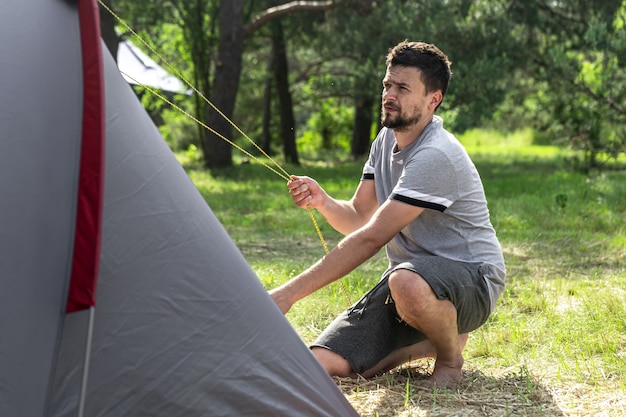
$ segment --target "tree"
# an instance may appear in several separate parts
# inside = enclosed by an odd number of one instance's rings
[[[215,68],[216,52],[218,40],[218,23],[217,16],[219,4],[215,1],[197,0],[172,0],[173,15],[182,33],[182,42],[177,49],[191,62],[190,68],[194,87],[205,97],[210,97],[213,90],[213,80]],[[205,118],[209,110],[207,104],[199,94],[194,94],[194,101],[195,113],[199,119]],[[206,163],[208,153],[212,150],[205,148],[206,132],[202,126],[198,126],[199,136]]]
[[[219,19],[220,25],[218,55],[215,76],[213,83],[219,87],[214,90],[210,101],[228,118],[232,118],[239,82],[245,36],[251,34],[264,25],[279,17],[296,12],[327,9],[333,5],[333,1],[294,1],[270,8],[257,15],[245,28],[243,24],[243,6],[244,0],[221,0]],[[215,134],[209,132],[204,138],[203,146],[206,166],[210,168],[224,167],[232,165],[232,154],[230,145],[216,138]],[[232,127],[222,116],[213,111],[207,110],[207,124],[226,137],[231,137]],[[286,143],[286,152],[290,152],[290,156],[294,156],[295,145],[291,151]]]
[[[350,153],[353,158],[359,158],[368,153],[372,137],[372,128],[375,117],[378,113],[380,82],[384,73],[384,57],[390,46],[403,39],[403,21],[412,15],[417,3],[394,0],[376,4],[372,2],[348,1],[328,12],[325,19],[317,28],[319,35],[313,39],[314,50],[318,52],[320,65],[310,75],[307,88],[314,92],[318,97],[325,98],[334,104],[345,102],[350,103],[354,110],[352,134],[350,145]],[[333,133],[333,126],[328,126],[328,135]]]
[[[354,121],[351,154],[355,158],[364,155],[369,149],[374,118],[379,114],[380,81],[384,73],[384,59],[388,49],[404,39],[425,41],[438,45],[453,61],[453,77],[451,85],[440,112],[447,112],[446,124],[458,133],[478,125],[491,117],[505,97],[511,81],[515,76],[514,69],[525,57],[518,53],[519,43],[511,30],[516,26],[506,17],[506,0],[485,0],[481,1],[453,0],[441,2],[389,0],[384,2],[351,2],[349,7],[334,8],[319,29],[320,34],[315,40],[315,49],[320,51],[322,64],[318,70],[313,88],[322,96],[342,96],[351,100],[354,107]]]
[[[285,159],[294,164],[299,165],[299,160],[296,145],[295,128],[295,124],[291,94],[289,90],[287,53],[286,49],[284,36],[281,22],[277,20],[271,23],[272,27],[272,55],[274,59],[273,71],[275,78],[279,101],[281,129],[280,130],[283,141],[283,148]]]
[[[298,12],[324,10],[333,6],[333,1],[294,1],[268,8],[255,15],[245,27],[243,16],[244,0],[160,0],[153,1],[141,0],[116,0],[116,5],[134,29],[144,37],[160,44],[157,49],[165,45],[168,40],[159,37],[164,24],[178,25],[184,41],[175,47],[179,57],[186,61],[189,69],[181,72],[192,74],[190,78],[197,90],[208,99],[220,112],[215,111],[196,95],[196,112],[205,123],[225,138],[232,138],[232,126],[228,120],[232,119],[242,66],[242,57],[245,39],[260,28],[277,18]],[[211,132],[202,132],[201,141],[205,165],[209,168],[217,168],[232,165],[232,153],[230,145]],[[179,62],[181,68],[186,68],[186,64]]]
[[[219,21],[219,45],[214,79],[212,83],[220,88],[214,88],[210,97],[211,102],[222,114],[211,108],[207,108],[206,119],[207,125],[212,127],[215,131],[227,138],[232,137],[232,127],[229,121],[233,114],[235,103],[236,93],[238,89],[244,43],[244,29],[241,23],[236,23],[242,21],[243,6],[244,0],[222,0],[220,4]],[[232,165],[232,149],[230,144],[222,140],[213,132],[207,131],[203,141],[203,147],[206,166],[210,168],[219,168]]]
[[[614,0],[599,3],[582,0],[571,2],[553,2],[541,0],[535,0],[528,2],[512,1],[511,11],[520,24],[527,28],[522,34],[533,63],[526,68],[528,74],[544,87],[537,96],[536,102],[540,111],[535,113],[534,122],[538,129],[551,135],[556,143],[563,142],[583,153],[582,168],[586,170],[599,166],[601,154],[611,159],[626,151],[626,48],[626,1]]]

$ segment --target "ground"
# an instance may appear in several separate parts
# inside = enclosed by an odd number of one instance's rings
[[[502,416],[535,416],[539,417],[576,416],[617,417],[626,415],[626,396],[624,392],[617,392],[613,389],[603,389],[583,384],[569,384],[557,383],[557,378],[551,379],[548,373],[542,376],[536,375],[523,366],[495,371],[488,374],[483,371],[465,366],[463,381],[455,387],[439,390],[422,389],[418,383],[427,378],[433,364],[428,361],[418,361],[408,366],[369,380],[361,379],[335,378],[337,385],[362,417],[481,416],[497,417]]]

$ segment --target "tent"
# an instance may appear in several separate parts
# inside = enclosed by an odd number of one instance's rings
[[[179,79],[157,63],[129,40],[123,40],[119,42],[117,52],[117,63],[121,73],[127,81],[132,84],[140,83],[149,87],[173,93],[191,94],[190,89]]]
[[[96,0],[1,0],[0,5],[0,393],[0,417],[77,416],[170,416],[354,416],[358,415],[282,315],[161,137],[100,41]]]

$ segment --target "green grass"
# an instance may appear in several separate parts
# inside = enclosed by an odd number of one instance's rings
[[[481,174],[489,202],[492,219],[504,251],[508,272],[507,288],[487,324],[471,334],[465,353],[467,363],[481,370],[520,368],[562,384],[585,384],[598,389],[625,390],[626,385],[626,170],[615,169],[585,174],[573,170],[568,166],[570,155],[556,148],[533,146],[526,139],[517,137],[508,142],[499,137],[479,143],[479,139],[468,137],[466,145]],[[212,175],[196,167],[188,166],[190,176],[268,290],[277,286],[310,265],[325,253],[307,212],[292,205],[283,180],[255,161]],[[387,262],[382,251],[347,277],[296,304],[287,317],[305,342],[309,342],[339,313],[377,281]],[[286,166],[287,172],[315,177],[334,197],[349,198],[360,177],[362,162],[320,163],[305,160],[301,167]],[[341,237],[316,215],[326,242],[332,248]]]

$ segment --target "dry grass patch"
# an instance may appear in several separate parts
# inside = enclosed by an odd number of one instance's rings
[[[368,379],[335,378],[336,383],[360,415],[364,417],[477,416],[540,416],[544,417],[577,416],[617,417],[626,415],[626,399],[623,391],[610,386],[600,387],[583,384],[564,384],[551,376],[534,374],[525,365],[504,369],[493,369],[487,372],[466,366],[463,381],[453,388],[434,390],[421,387],[420,383],[427,379],[432,369],[433,361],[421,360],[376,378]]]

